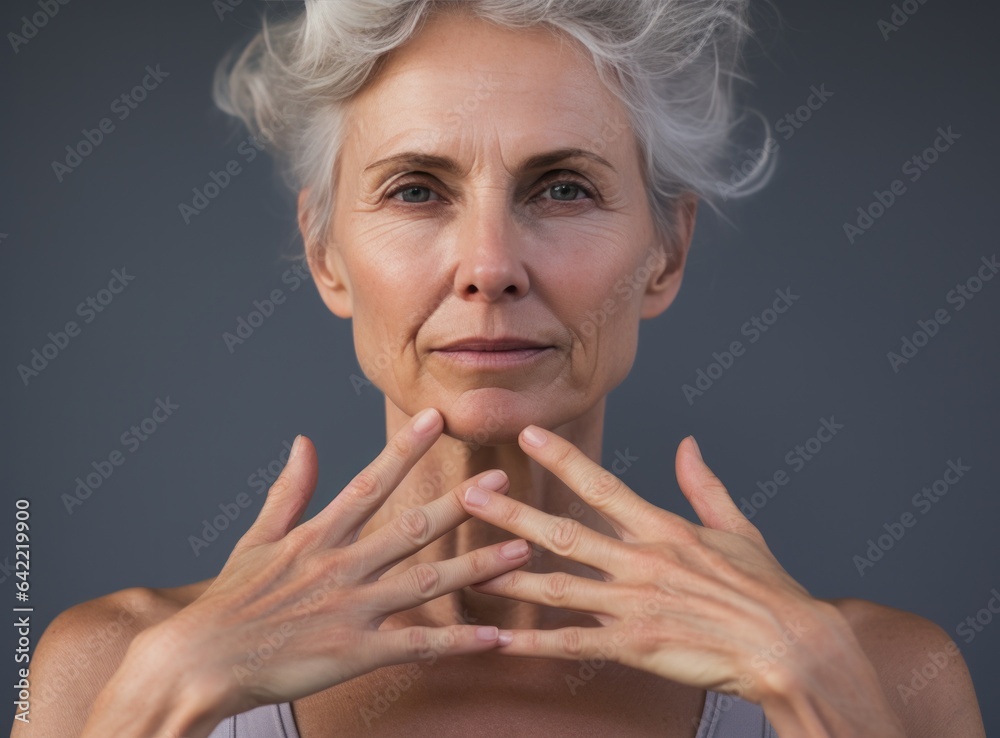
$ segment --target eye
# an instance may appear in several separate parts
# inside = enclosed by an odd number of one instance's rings
[[[436,195],[429,187],[419,184],[410,182],[400,185],[387,194],[387,197],[395,199],[399,199],[403,202],[417,204],[431,201],[432,196]],[[401,195],[403,197],[397,198],[397,195]]]
[[[559,172],[548,178],[548,182],[543,193],[549,193],[548,200],[559,202],[572,202],[584,199],[595,199],[594,193],[585,182],[571,175],[567,172]]]

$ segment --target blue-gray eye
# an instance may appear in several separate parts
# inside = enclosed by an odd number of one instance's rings
[[[550,192],[553,193],[553,199],[563,201],[576,199],[577,194],[583,190],[580,186],[572,183],[560,183],[549,188]],[[562,196],[568,194],[567,198]]]
[[[414,203],[428,202],[431,191],[426,187],[415,185],[410,185],[396,191],[393,195],[399,194],[403,195],[403,201]],[[408,199],[406,195],[414,195],[413,199]]]

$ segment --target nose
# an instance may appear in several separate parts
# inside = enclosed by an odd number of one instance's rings
[[[493,302],[502,298],[517,299],[528,293],[529,277],[524,263],[525,251],[523,242],[516,224],[501,197],[490,197],[488,201],[479,201],[460,216],[463,220],[458,230],[458,263],[455,272],[455,292],[462,299]]]

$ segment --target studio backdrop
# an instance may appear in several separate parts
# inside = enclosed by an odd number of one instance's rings
[[[789,573],[817,597],[859,597],[911,611],[937,622],[955,641],[971,669],[989,735],[1000,735],[1000,536],[998,417],[1000,251],[994,222],[998,197],[997,11],[974,0],[810,3],[777,0],[777,11],[756,3],[744,98],[760,115],[742,127],[747,144],[727,175],[734,187],[760,157],[764,120],[772,131],[773,180],[750,198],[720,198],[721,218],[702,206],[681,292],[666,314],[643,323],[634,370],[609,398],[603,464],[649,501],[696,521],[673,476],[674,454],[682,437],[694,433],[705,456]],[[10,619],[28,617],[31,649],[56,614],[77,603],[130,586],[172,587],[213,577],[256,516],[297,432],[311,436],[319,452],[320,482],[307,518],[324,505],[384,446],[384,398],[355,360],[350,323],[329,313],[300,263],[294,199],[282,189],[265,142],[251,138],[211,104],[211,77],[220,56],[259,27],[259,14],[297,11],[296,3],[212,0],[141,3],[122,0],[8,0],[0,11],[2,85],[0,239],[3,451],[6,472],[0,521],[0,586]],[[19,633],[7,627],[5,707],[12,710]],[[29,589],[15,567],[19,550],[30,550]],[[16,548],[19,510],[29,529]]]

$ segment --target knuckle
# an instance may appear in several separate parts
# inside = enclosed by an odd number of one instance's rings
[[[287,533],[283,540],[283,547],[288,550],[294,555],[300,555],[314,548],[319,541],[320,536],[319,532],[307,524],[303,524],[294,528]]]
[[[571,591],[571,579],[569,574],[564,572],[555,572],[550,574],[545,578],[544,585],[544,594],[549,601],[554,604],[563,604],[568,598]]]
[[[327,581],[334,586],[340,587],[351,581],[351,565],[343,556],[318,554],[303,558],[299,565],[306,579],[311,582]]]
[[[564,468],[570,464],[574,457],[576,450],[571,444],[565,443],[567,444],[561,444],[559,449],[554,455],[554,463],[559,468]]]
[[[569,627],[562,630],[560,637],[562,650],[568,654],[574,656],[580,656],[583,652],[583,641],[581,632],[578,627]]]
[[[666,599],[672,596],[676,596],[677,592],[667,583],[646,582],[635,586],[631,594],[631,599],[634,604],[634,611],[649,614],[657,612],[666,605]]]
[[[414,626],[407,630],[406,642],[405,647],[408,654],[415,656],[421,656],[429,650],[430,643],[427,628],[420,626]]]
[[[545,535],[546,542],[549,550],[561,556],[571,555],[578,548],[583,532],[583,526],[579,521],[569,518],[560,518],[549,523]]]
[[[490,567],[494,557],[480,550],[478,550],[468,557],[468,573],[478,581],[483,578],[489,573]]]
[[[284,474],[280,474],[271,485],[268,490],[267,498],[279,498],[283,496],[289,488],[290,483]]]
[[[508,592],[513,593],[518,591],[522,584],[523,576],[521,570],[513,570],[500,577],[494,584],[498,593]]]
[[[595,472],[588,485],[591,499],[597,503],[604,503],[616,496],[621,491],[622,483],[614,474],[606,470],[602,469]]]
[[[413,587],[417,595],[424,597],[430,597],[434,595],[440,581],[440,574],[433,565],[425,563],[414,565],[409,571],[409,576]]]
[[[403,534],[406,541],[421,545],[425,543],[431,527],[426,511],[420,508],[409,508],[400,515],[398,525]]]
[[[408,457],[413,453],[414,445],[405,433],[398,433],[392,440],[390,444],[386,448],[384,452],[387,461],[400,462]]]
[[[703,542],[697,528],[686,520],[682,520],[673,532],[673,537],[681,544],[688,547],[703,547]]]
[[[642,546],[635,549],[633,554],[634,560],[634,571],[645,580],[649,581],[657,578],[664,574],[672,565],[680,562],[670,547],[655,548]]]
[[[523,518],[523,514],[521,505],[515,504],[502,505],[503,510],[500,516],[502,525],[499,526],[509,530],[509,526],[513,527],[518,525]]]
[[[383,486],[380,476],[373,469],[367,468],[359,472],[349,483],[348,488],[353,497],[362,502],[368,502],[373,501],[381,497]]]

